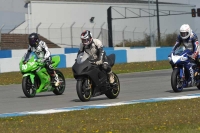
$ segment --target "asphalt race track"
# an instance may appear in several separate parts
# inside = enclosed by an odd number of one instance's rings
[[[195,87],[190,88],[186,88],[180,93],[175,93],[171,88],[171,75],[172,70],[160,70],[156,71],[142,72],[126,74],[118,74],[120,80],[121,86],[121,91],[117,99],[109,99],[104,95],[92,98],[90,102],[81,102],[78,98],[76,91],[76,79],[66,79],[66,89],[63,95],[57,96],[52,93],[54,92],[47,92],[38,94],[33,98],[27,98],[25,97],[21,88],[21,84],[14,85],[0,86],[0,114],[5,113],[22,112],[27,111],[31,111],[48,109],[68,107],[87,105],[91,105],[107,103],[113,103],[123,101],[137,100],[142,99],[157,98],[164,97],[179,96],[183,95],[199,93],[200,91]]]

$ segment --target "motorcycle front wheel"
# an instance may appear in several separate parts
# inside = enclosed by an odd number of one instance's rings
[[[92,89],[90,88],[91,89],[86,89],[85,82],[89,81],[87,79],[83,79],[81,80],[77,80],[76,88],[77,94],[79,98],[82,102],[86,102],[90,100],[92,96]]]
[[[23,77],[22,82],[22,87],[23,93],[24,93],[26,97],[30,98],[35,97],[36,93],[35,87],[34,89],[31,82],[30,76],[25,76],[27,77]]]
[[[178,69],[174,69],[171,76],[171,85],[174,92],[181,92],[183,89],[183,81],[181,81],[180,72]]]

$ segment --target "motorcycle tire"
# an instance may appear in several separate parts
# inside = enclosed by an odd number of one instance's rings
[[[35,88],[32,88],[32,84],[31,81],[30,76],[25,76],[27,77],[23,77],[22,82],[22,87],[23,93],[24,93],[26,97],[30,98],[35,97],[36,93],[36,92]]]
[[[180,79],[180,71],[178,69],[174,69],[171,76],[171,85],[174,92],[181,92],[183,89],[183,81],[180,81],[181,77]],[[182,86],[178,87],[178,84],[182,84]]]
[[[77,80],[76,88],[77,94],[79,98],[82,102],[86,102],[90,100],[92,96],[92,89],[91,89],[84,91],[83,87],[84,83],[88,80],[83,79],[81,80]]]
[[[113,72],[114,76],[114,80],[116,80],[113,82],[116,82],[116,88],[111,89],[107,92],[105,94],[109,99],[113,99],[117,98],[120,92],[120,82],[118,76],[114,73]]]

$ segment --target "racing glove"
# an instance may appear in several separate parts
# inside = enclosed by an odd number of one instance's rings
[[[96,61],[97,66],[98,65],[101,65],[102,64],[102,60],[100,60]]]
[[[192,54],[192,58],[195,59],[197,58],[198,54],[198,52],[196,51]]]
[[[23,64],[26,64],[27,62],[27,60],[23,60]]]
[[[37,62],[44,63],[46,60],[47,59],[37,59]]]

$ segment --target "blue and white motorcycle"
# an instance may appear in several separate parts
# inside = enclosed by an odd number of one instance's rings
[[[186,49],[179,49],[173,53],[171,53],[168,57],[169,60],[173,70],[171,76],[171,85],[174,92],[180,92],[184,89],[182,88],[192,87],[196,86],[199,90],[200,88],[200,80],[199,69],[191,55],[192,55],[192,52],[190,50]]]

